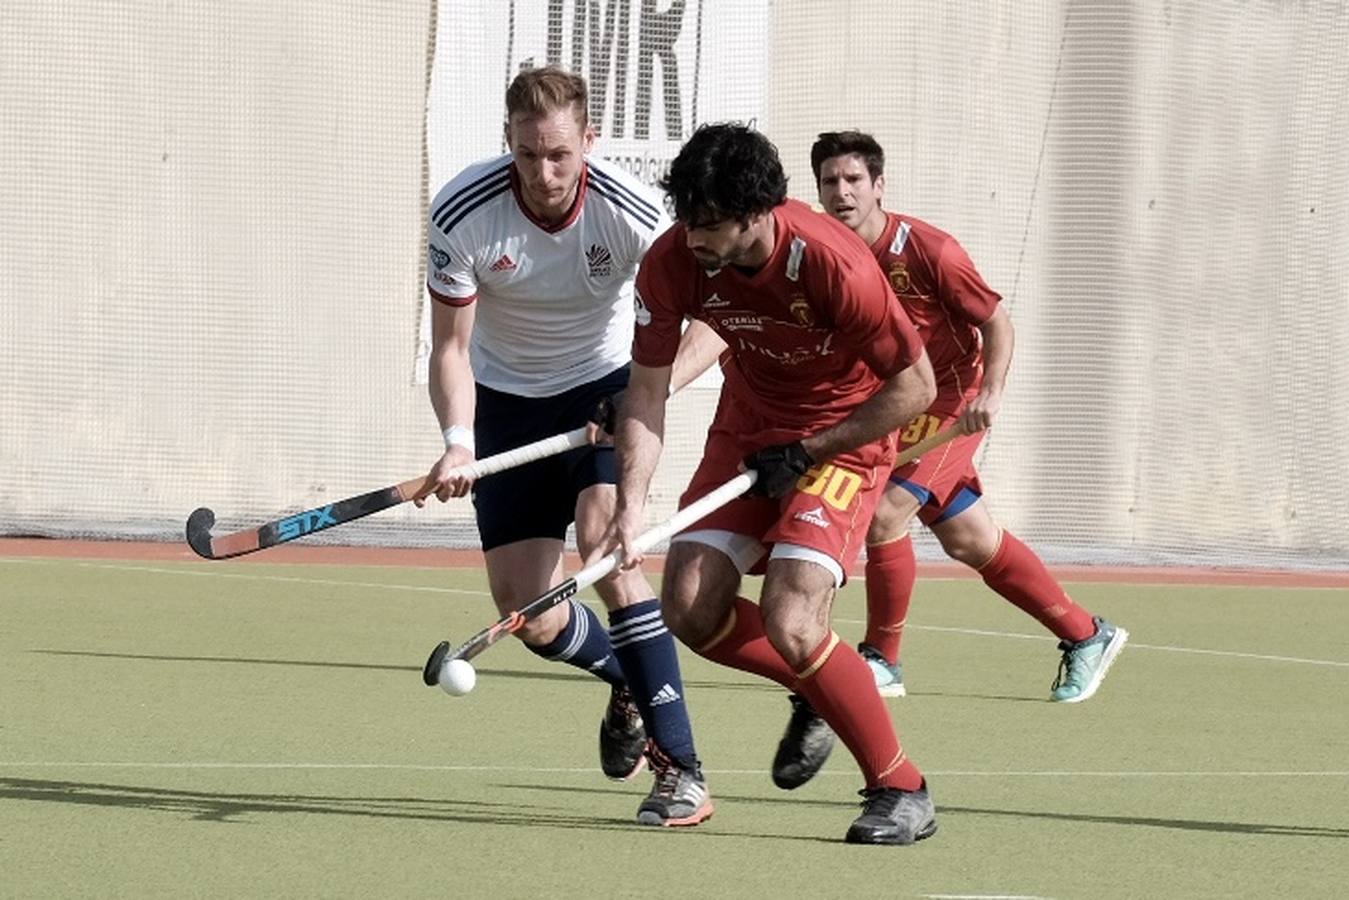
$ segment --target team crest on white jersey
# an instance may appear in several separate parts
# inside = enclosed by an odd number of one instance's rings
[[[428,248],[429,257],[435,270],[440,270],[446,267],[450,262],[450,254],[433,245],[429,245]]]
[[[588,274],[590,278],[608,278],[612,273],[612,254],[608,248],[596,243],[591,245],[585,254],[588,268]]]

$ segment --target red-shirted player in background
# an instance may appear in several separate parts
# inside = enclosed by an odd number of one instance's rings
[[[631,544],[642,528],[644,499],[662,448],[667,387],[683,320],[701,319],[725,340],[724,386],[699,467],[680,503],[685,506],[748,467],[760,473],[754,488],[674,538],[666,562],[661,606],[668,626],[688,647],[716,662],[771,678],[810,701],[853,753],[865,777],[863,812],[846,833],[850,843],[907,844],[936,832],[934,810],[922,774],[905,755],[867,663],[829,627],[831,600],[857,555],[895,454],[894,432],[930,405],[935,394],[932,372],[920,340],[866,248],[840,224],[786,197],[786,181],[776,149],[765,137],[742,125],[702,126],[681,149],[662,185],[672,199],[678,223],[655,242],[639,268],[633,371],[617,427],[620,482],[614,540],[625,548],[625,566],[640,561]],[[744,572],[765,573],[759,605],[738,596]]]
[[[1126,631],[1090,614],[1070,598],[1034,552],[995,522],[981,499],[983,493],[973,455],[998,412],[1012,353],[1014,335],[1011,320],[955,238],[925,222],[882,209],[884,154],[871,135],[852,131],[823,133],[812,147],[811,162],[824,211],[849,227],[869,245],[923,339],[935,372],[938,398],[899,433],[900,446],[914,443],[957,421],[968,434],[894,472],[867,534],[867,629],[860,650],[873,669],[879,691],[886,696],[904,695],[898,650],[915,582],[915,557],[908,529],[915,515],[931,529],[949,556],[976,569],[989,587],[1040,622],[1060,639],[1063,655],[1050,700],[1074,703],[1092,697],[1128,636]],[[806,767],[823,763],[818,739]]]

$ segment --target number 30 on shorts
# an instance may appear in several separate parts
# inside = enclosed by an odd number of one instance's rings
[[[796,487],[803,494],[820,497],[823,502],[840,511],[847,509],[855,497],[863,482],[862,476],[849,470],[830,464],[809,469],[798,481]]]

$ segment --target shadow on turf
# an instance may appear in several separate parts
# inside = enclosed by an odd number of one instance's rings
[[[393,672],[413,672],[420,678],[422,667],[333,661],[329,660],[304,660],[214,656],[193,656],[34,649],[28,652],[47,655],[169,662],[190,662],[253,665],[388,671]],[[480,667],[479,671],[491,678],[508,678],[532,680],[590,682],[592,677],[577,671],[534,671]],[[781,691],[777,686],[769,682],[734,682],[687,680],[685,686],[719,690]]]
[[[1020,810],[1005,810],[937,805],[938,814],[965,814],[1113,825],[1137,826],[1192,831],[1258,835],[1349,839],[1349,829],[1314,826],[1250,823],[1220,822],[1214,821],[1127,816],[1108,816],[1074,813],[1032,812]]]
[[[145,810],[185,815],[196,821],[242,823],[246,816],[260,814],[332,815],[397,820],[519,827],[580,828],[603,832],[662,832],[637,826],[631,818],[569,815],[561,805],[526,804],[516,801],[494,803],[458,801],[443,799],[317,796],[222,793],[97,783],[30,779],[0,778],[0,799]],[[816,836],[736,833],[736,837],[834,842]],[[636,804],[633,792],[614,789],[594,793],[611,794]],[[713,836],[726,836],[706,828],[685,831]]]
[[[1223,822],[1152,817],[1109,816],[1073,813],[1033,812],[944,805],[939,802],[936,807],[939,817],[949,815],[981,815],[1114,825],[1150,827],[1194,831],[1281,836],[1349,839],[1349,829],[1314,826]],[[748,804],[778,804],[840,808],[853,808],[857,804],[833,800],[809,799],[783,794],[769,797],[732,795],[716,791],[714,785],[713,800],[742,802]],[[495,786],[504,789],[601,794],[615,792],[604,788],[514,783],[503,783]],[[714,774],[708,780],[715,782]]]
[[[334,815],[399,820],[555,828],[559,826],[604,831],[633,831],[636,827],[629,818],[590,817],[568,814],[561,805],[525,804],[518,802],[474,802],[408,797],[356,797],[228,793],[42,779],[0,778],[0,800],[62,803],[80,806],[138,809],[186,815],[195,820],[230,823],[252,814]],[[1349,839],[1349,829],[1307,826],[1021,811],[938,805],[938,815],[983,815],[1257,835]],[[500,784],[493,787],[508,791],[537,791],[552,795],[565,794],[610,795],[632,801],[631,790],[531,784]],[[773,803],[852,809],[853,803],[792,797],[741,796],[717,793],[716,800],[755,804]],[[834,842],[832,838],[803,835],[736,833],[736,837]],[[718,834],[707,829],[695,829],[691,833]]]

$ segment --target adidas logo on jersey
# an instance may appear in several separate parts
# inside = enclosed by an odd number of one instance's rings
[[[598,244],[592,244],[585,254],[587,262],[589,278],[600,278],[609,277],[612,272],[612,255],[608,248]]]
[[[503,272],[515,270],[518,264],[507,254],[503,253],[489,268],[492,272]]]
[[[728,307],[731,302],[721,298],[715,291],[707,299],[703,301],[702,305],[704,309],[711,309]]]
[[[815,508],[799,512],[794,515],[794,520],[806,522],[822,528],[828,528],[830,523],[824,516],[822,505]]]
[[[669,683],[665,683],[655,694],[651,699],[650,706],[654,707],[671,703],[677,702],[682,699],[680,695]]]

